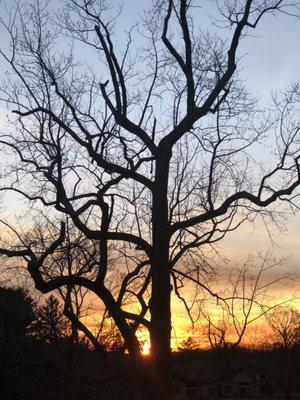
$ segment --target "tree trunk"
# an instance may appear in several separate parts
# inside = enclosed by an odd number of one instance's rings
[[[170,346],[171,334],[171,308],[170,304],[171,294],[169,263],[169,241],[168,188],[169,162],[170,157],[163,157],[156,160],[156,171],[155,188],[153,192],[152,217],[153,249],[153,256],[151,268],[152,278],[152,288],[150,304],[151,324],[150,330],[151,348],[151,362],[149,376],[152,396],[153,400],[171,400],[171,375],[170,360],[171,350]]]

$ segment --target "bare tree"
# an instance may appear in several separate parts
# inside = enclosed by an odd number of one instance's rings
[[[295,309],[291,307],[287,306],[278,306],[270,313],[266,315],[266,320],[272,331],[274,336],[274,342],[282,346],[286,349],[290,348],[294,345],[299,342],[300,320],[300,313]]]
[[[124,345],[114,322],[106,308],[98,304],[94,305],[95,302],[89,290],[82,286],[78,286],[66,285],[68,286],[58,288],[57,292],[63,304],[63,313],[69,320],[71,324],[71,338],[74,343],[87,340],[95,349],[105,356],[104,349],[109,350],[124,349]],[[46,259],[44,272],[48,275],[49,280],[56,273],[57,276],[82,274],[89,275],[89,279],[95,279],[95,267],[99,262],[99,246],[97,241],[87,239],[80,231],[76,230],[71,221],[66,220],[66,232],[64,242]],[[113,295],[117,295],[115,291],[119,286],[120,277],[117,271],[109,265],[110,273],[110,277],[105,283]],[[30,236],[33,241],[38,235],[41,239],[45,231],[45,220],[42,228],[39,223]],[[92,329],[83,321],[93,319]],[[54,222],[48,219],[48,225]],[[134,301],[131,296],[130,300],[132,305]]]
[[[264,319],[271,317],[277,308],[283,307],[289,300],[278,299],[272,295],[272,290],[281,285],[287,284],[294,280],[295,276],[293,272],[284,272],[276,271],[277,267],[284,265],[284,259],[276,259],[270,253],[260,254],[255,255],[251,254],[241,267],[232,269],[228,274],[228,278],[223,277],[219,285],[224,290],[219,289],[219,294],[214,298],[202,299],[198,305],[199,310],[198,314],[198,318],[204,322],[204,334],[211,348],[232,348],[241,344],[247,335],[248,328],[252,325]]]
[[[241,39],[263,21],[265,14],[297,13],[294,2],[266,0],[227,1],[217,4],[214,31],[220,26],[227,28],[228,40],[224,40],[224,29],[221,36],[198,29],[197,12],[192,19],[193,2],[185,0],[156,0],[146,15],[140,28],[141,40],[134,45],[135,31],[131,30],[122,52],[115,41],[115,18],[106,0],[67,0],[63,9],[56,13],[43,2],[37,0],[31,4],[18,5],[2,23],[9,35],[10,49],[1,49],[1,54],[11,68],[11,74],[2,85],[2,97],[17,117],[11,121],[15,127],[11,133],[1,135],[1,144],[19,159],[3,177],[2,191],[9,191],[25,197],[32,205],[31,216],[45,208],[51,209],[62,220],[61,224],[52,226],[42,237],[28,243],[18,226],[6,225],[16,237],[14,242],[3,244],[0,251],[4,256],[23,258],[37,289],[45,294],[63,287],[84,287],[98,296],[113,319],[133,360],[139,365],[141,354],[137,331],[141,325],[150,333],[152,361],[147,375],[153,399],[169,400],[171,396],[170,355],[171,321],[171,290],[182,299],[181,288],[185,281],[193,280],[203,290],[211,293],[208,277],[213,275],[214,269],[207,259],[208,249],[247,220],[251,221],[259,214],[266,219],[276,220],[276,212],[270,207],[278,200],[289,200],[292,206],[294,193],[299,184],[299,123],[296,112],[300,94],[299,85],[294,84],[282,95],[273,96],[273,106],[264,112],[245,88],[238,75],[238,49]],[[97,242],[99,258],[92,273],[84,268],[72,274],[64,273],[58,275],[47,268],[47,260],[66,239],[65,216],[70,217],[76,228],[88,239]],[[255,160],[255,147],[268,137],[275,143],[272,159],[274,165],[258,165]],[[112,291],[108,286],[112,265],[122,278],[118,287]],[[80,62],[82,45],[92,51],[89,65]],[[136,308],[128,304],[128,295],[136,297]]]
[[[290,400],[292,396],[293,379],[292,366],[293,361],[291,355],[293,346],[299,343],[300,313],[291,306],[286,305],[276,307],[272,312],[266,315],[266,320],[273,334],[273,339],[275,347],[274,351],[277,356],[277,378],[283,392],[286,400]]]
[[[46,300],[46,304],[40,308],[40,320],[44,320],[46,330],[54,340],[54,332],[51,333],[51,319],[53,314],[55,330],[60,320],[64,320],[63,315],[70,321],[70,326],[62,328],[63,337],[69,337],[73,343],[85,342],[105,356],[104,349],[110,350],[124,347],[118,331],[107,309],[99,304],[89,290],[81,286],[66,285],[55,290],[57,297],[51,296]],[[95,267],[99,262],[99,242],[88,239],[79,231],[75,227],[68,218],[65,225],[65,240],[45,260],[43,273],[49,280],[55,276],[69,275],[70,276],[83,274],[90,279],[95,279]],[[37,221],[32,231],[26,233],[26,241],[29,245],[33,241],[38,241],[41,253],[46,252],[47,245],[43,237],[46,231],[50,231],[59,221],[44,215],[42,221]],[[110,270],[110,277],[106,283],[110,291],[115,295],[115,288],[119,286],[120,276],[112,267],[108,266]],[[89,327],[85,321],[93,320]],[[131,305],[135,299],[130,298]],[[62,337],[58,333],[57,338]]]

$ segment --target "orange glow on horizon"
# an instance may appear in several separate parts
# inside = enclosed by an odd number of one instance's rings
[[[206,327],[207,321],[200,317],[192,328],[190,320],[186,314],[185,309],[182,303],[176,296],[172,296],[172,324],[171,347],[173,353],[186,347],[185,341],[190,337],[192,346],[191,348],[206,349],[210,348]],[[253,306],[250,320],[254,319],[254,322],[248,325],[241,344],[243,346],[255,347],[272,343],[273,339],[273,335],[263,315],[256,322],[255,319],[261,313],[261,309]],[[288,297],[288,293],[291,289],[286,286],[275,288],[273,300],[276,303],[281,303],[285,305],[291,306],[300,311],[300,300],[299,296],[292,299]],[[95,304],[95,312],[82,318],[83,323],[87,325],[91,332],[97,335],[99,328],[99,321],[102,317],[101,308],[101,304]],[[141,327],[136,333],[137,338],[140,344],[141,354],[146,358],[151,357],[151,349],[149,333],[145,327]],[[207,304],[206,311],[209,315],[212,322],[217,326],[222,323],[222,308],[219,308],[213,304]],[[231,343],[236,342],[238,336],[234,329],[230,319],[226,335],[226,342]],[[243,315],[242,310],[237,309],[236,316],[236,322],[238,326],[243,325]],[[108,324],[104,333],[109,337],[111,326]],[[128,307],[128,311],[137,311],[133,303]],[[298,294],[300,290],[299,285],[295,287]],[[99,312],[96,308],[99,307]]]

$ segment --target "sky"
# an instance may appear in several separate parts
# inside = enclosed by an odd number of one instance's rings
[[[253,36],[245,38],[240,47],[239,54],[242,58],[240,62],[241,75],[249,89],[265,103],[267,103],[271,90],[281,90],[291,81],[300,80],[300,20],[286,15],[281,15],[277,17],[267,16],[255,31]],[[223,252],[235,262],[243,261],[251,253],[268,250],[280,258],[287,258],[283,266],[283,271],[300,271],[300,248],[299,244],[300,234],[300,216],[291,216],[285,222],[285,231],[280,233],[274,230],[272,240],[268,237],[268,233],[261,222],[257,221],[255,226],[245,224],[237,231],[228,235],[221,245]],[[118,22],[117,31],[128,30],[130,26],[139,20],[144,8],[149,5],[150,0],[126,0],[123,5],[123,9]],[[300,288],[299,277],[293,284],[277,288],[278,297],[300,296]],[[212,1],[207,0],[203,2],[208,6],[207,15],[203,9],[195,10],[195,24],[204,27],[208,21],[208,14],[213,10]],[[0,132],[5,131],[5,111],[2,106],[0,110]],[[5,78],[4,73],[7,68],[0,56],[0,79]],[[1,26],[0,29],[0,46],[4,45],[5,35]],[[0,15],[4,14],[4,0],[0,4]],[[58,0],[49,0],[53,7],[61,2]],[[120,5],[120,1],[110,0],[111,5]],[[174,306],[178,308],[178,316],[181,313],[179,303]],[[298,307],[299,303],[294,303]]]

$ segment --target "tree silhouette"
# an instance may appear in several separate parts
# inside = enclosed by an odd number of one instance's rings
[[[0,381],[2,389],[2,395],[5,396],[6,392],[9,387],[8,383],[12,372],[24,364],[24,360],[27,356],[26,351],[28,350],[25,345],[27,337],[30,333],[31,327],[35,319],[35,303],[24,288],[12,288],[0,287]]]
[[[187,339],[182,340],[180,344],[179,350],[183,351],[187,351],[194,350],[199,348],[199,342],[198,344],[192,336],[188,336]]]
[[[292,372],[293,368],[292,369],[293,360],[291,356],[294,347],[299,341],[300,313],[292,307],[288,306],[278,306],[270,313],[266,314],[266,320],[272,332],[275,349],[274,349],[278,354],[277,378],[286,400],[292,400],[292,390],[294,377]]]
[[[276,310],[280,309],[285,302],[280,298],[276,299],[269,294],[272,288],[280,283],[283,284],[294,279],[293,273],[286,272],[282,274],[276,273],[276,268],[284,263],[284,259],[277,259],[268,252],[266,253],[250,254],[242,266],[240,265],[230,271],[226,270],[227,279],[222,277],[223,282],[219,283],[219,287],[223,284],[222,302],[215,304],[213,317],[210,315],[209,308],[213,308],[209,297],[207,306],[205,299],[202,299],[199,306],[199,314],[204,325],[203,328],[208,343],[211,348],[233,348],[239,346],[243,341],[249,326],[260,320],[264,317],[268,320],[272,318]]]
[[[67,318],[63,314],[63,310],[61,305],[58,300],[54,295],[50,295],[46,300],[44,305],[40,306],[37,310],[37,321],[35,329],[35,334],[42,340],[49,343],[56,343],[68,336],[70,328]]]
[[[12,288],[0,287],[0,320],[1,342],[1,347],[3,351],[14,346],[9,342],[13,342],[18,339],[23,338],[28,334],[31,325],[35,318],[35,304],[33,300],[24,289],[20,288],[14,289]]]
[[[1,135],[1,143],[19,159],[3,178],[2,190],[15,192],[34,204],[30,209],[32,220],[35,210],[40,216],[45,208],[60,216],[61,225],[55,224],[40,237],[29,243],[19,227],[5,224],[15,236],[15,241],[2,246],[0,251],[5,257],[22,257],[37,289],[45,294],[64,286],[82,286],[98,296],[113,319],[135,364],[140,365],[141,352],[137,331],[141,326],[149,332],[151,343],[151,359],[147,375],[153,399],[169,400],[171,396],[170,354],[171,322],[171,290],[186,303],[181,290],[188,280],[205,292],[222,301],[222,297],[210,290],[209,279],[214,273],[214,267],[208,260],[210,249],[229,232],[236,229],[246,220],[251,221],[259,214],[266,218],[274,219],[277,213],[269,207],[279,199],[288,200],[299,184],[299,122],[295,111],[298,105],[300,90],[297,84],[292,85],[285,94],[273,96],[273,106],[264,112],[253,97],[248,93],[239,77],[237,52],[241,39],[263,21],[265,14],[297,13],[296,5],[291,2],[267,0],[224,1],[216,7],[216,18],[213,22],[214,31],[220,26],[227,28],[228,40],[216,33],[201,31],[192,2],[185,0],[156,0],[145,16],[140,27],[141,41],[132,29],[122,52],[114,39],[114,20],[108,2],[95,0],[68,0],[64,8],[51,17],[54,11],[38,0],[30,4],[19,5],[2,24],[9,34],[10,50],[0,52],[11,68],[11,74],[2,87],[2,97],[15,114],[13,134]],[[84,236],[98,245],[96,261],[91,268],[59,275],[47,265],[47,258],[58,250],[66,238],[65,221],[67,215]],[[267,136],[275,143],[272,167],[256,163],[256,148]],[[82,44],[91,50],[91,64],[80,63]],[[108,285],[112,270],[119,271],[120,279],[112,290]],[[128,302],[129,295],[135,299],[134,304]]]
[[[285,306],[278,306],[270,313],[266,315],[266,319],[271,329],[274,336],[274,342],[286,349],[290,348],[299,342],[300,320],[300,313],[295,309],[291,307]]]
[[[67,330],[69,330],[70,338],[74,343],[78,343],[86,338],[92,346],[103,354],[103,345],[100,339],[104,339],[103,332],[107,328],[106,325],[110,325],[110,331],[113,331],[112,326],[108,321],[108,316],[105,308],[95,310],[93,306],[89,290],[81,286],[76,286],[68,285],[65,287],[59,287],[56,292],[58,298],[49,298],[50,303],[45,305],[51,307],[44,310],[51,320],[50,310],[52,305],[55,309],[53,314],[60,320],[64,320],[64,315],[70,322],[70,327],[67,329],[67,321],[64,321],[65,327],[63,336],[66,336]],[[75,229],[71,221],[67,220],[65,228],[66,229],[64,242],[57,248],[55,252],[49,255],[44,265],[44,272],[50,279],[54,275],[73,275],[85,273],[89,273],[89,279],[95,279],[96,275],[95,268],[97,264],[98,250],[98,243],[88,239],[80,232]],[[43,239],[44,232],[52,225],[58,222],[48,219],[44,219],[41,221],[37,221],[32,232],[27,232],[27,240],[29,243],[37,238],[40,240],[41,252],[45,251],[47,246]],[[91,317],[100,321],[94,324],[95,335],[83,322],[83,317]],[[111,280],[118,279],[115,275]],[[49,328],[49,321],[45,321]],[[95,311],[97,312],[97,318],[95,318]],[[113,334],[110,335],[112,341]]]

